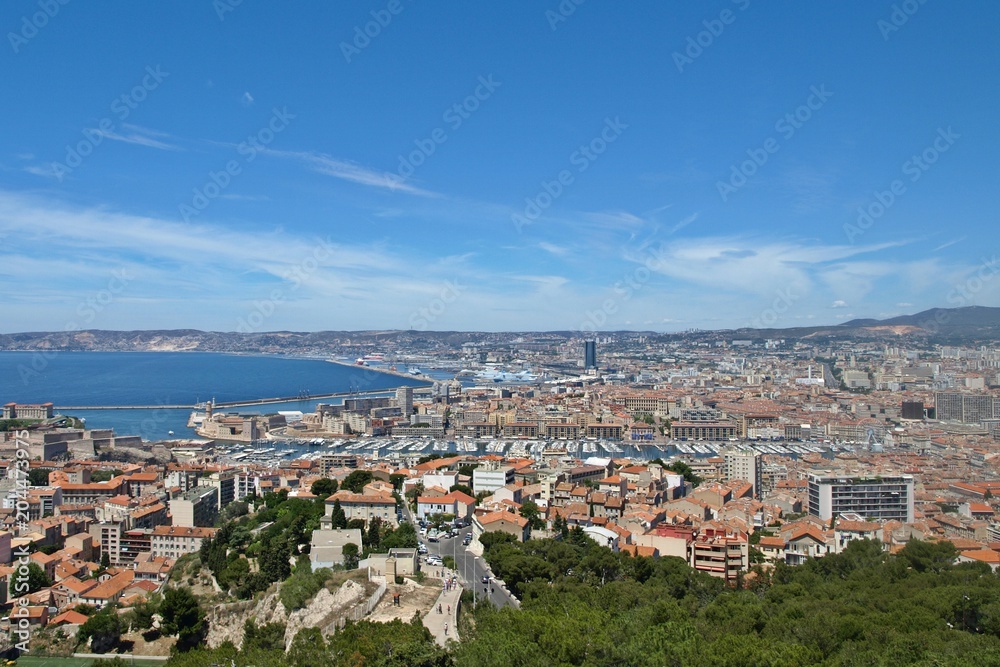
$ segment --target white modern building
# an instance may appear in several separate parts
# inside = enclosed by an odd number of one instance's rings
[[[894,520],[910,523],[914,522],[914,481],[912,475],[850,475],[846,473],[812,472],[808,477],[809,513],[824,520],[850,513],[855,513],[866,519],[881,521]]]
[[[482,465],[473,470],[473,490],[476,495],[483,492],[492,493],[503,487],[513,483],[515,471],[512,466]]]

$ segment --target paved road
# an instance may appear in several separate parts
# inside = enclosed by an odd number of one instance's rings
[[[449,556],[455,560],[458,577],[463,587],[473,591],[477,602],[481,602],[484,596],[497,607],[512,606],[519,607],[519,602],[503,587],[497,584],[484,559],[473,552],[463,545],[464,536],[472,531],[472,527],[465,527],[453,538],[444,538],[437,542],[428,542],[425,537],[419,539],[428,547],[428,555],[436,554],[442,557]],[[436,576],[439,568],[423,564],[422,567],[429,576]],[[405,508],[406,516],[416,527],[416,521],[408,506]],[[487,586],[482,583],[483,576],[491,581]]]

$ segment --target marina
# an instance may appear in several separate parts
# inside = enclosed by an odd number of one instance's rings
[[[709,458],[718,456],[724,448],[736,446],[762,454],[795,458],[811,454],[832,457],[836,450],[828,444],[814,441],[798,442],[694,442],[672,441],[636,444],[622,441],[596,440],[540,440],[465,439],[443,440],[424,438],[357,437],[342,439],[259,439],[248,444],[218,441],[215,452],[221,461],[279,466],[293,460],[315,460],[326,454],[354,454],[378,460],[397,461],[433,454],[443,455],[494,456],[540,460],[551,457],[564,457],[583,460],[590,458],[627,458],[642,460],[661,458],[665,460]]]

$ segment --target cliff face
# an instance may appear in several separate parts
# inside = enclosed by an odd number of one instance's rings
[[[244,626],[247,620],[254,619],[255,624],[260,625],[275,622],[286,623],[285,645],[287,650],[298,631],[308,627],[317,627],[325,634],[330,634],[336,629],[338,620],[359,603],[364,601],[368,594],[364,586],[354,581],[349,580],[332,592],[325,588],[321,589],[305,608],[289,613],[279,599],[277,592],[270,593],[256,601],[247,601],[217,606],[208,614],[209,630],[206,641],[209,648],[215,648],[228,640],[238,647],[242,644]]]

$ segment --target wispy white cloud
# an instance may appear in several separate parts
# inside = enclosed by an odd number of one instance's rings
[[[702,237],[676,240],[642,252],[627,254],[626,259],[651,266],[659,273],[685,282],[731,293],[749,293],[764,296],[789,288],[799,294],[808,294],[819,279],[833,284],[855,275],[859,265],[855,262],[844,262],[850,258],[879,251],[899,244],[889,243],[866,246],[826,245],[790,240],[779,241],[731,237]],[[873,269],[870,265],[863,273],[872,274]],[[882,273],[891,270],[888,262]]]
[[[953,239],[942,244],[934,248],[932,252],[936,252],[944,249],[959,243],[965,240],[968,237],[964,235],[960,237]]]
[[[264,153],[280,157],[298,160],[316,172],[349,182],[380,189],[423,197],[437,198],[442,195],[412,185],[396,174],[369,169],[351,161],[343,160],[319,153],[299,151],[285,151],[265,148]]]
[[[586,303],[587,289],[573,289],[566,277],[522,272],[477,261],[474,252],[422,257],[409,246],[396,251],[368,243],[347,243],[297,236],[292,230],[234,228],[204,220],[194,223],[122,213],[105,208],[85,208],[22,194],[0,191],[0,232],[18,241],[0,245],[0,309],[6,314],[0,330],[58,329],[71,319],[78,304],[106,287],[112,269],[123,269],[136,277],[97,324],[106,328],[153,328],[173,326],[234,330],[239,319],[262,308],[275,311],[258,330],[346,328],[409,328],[411,313],[438,299],[446,285],[457,286],[459,293],[435,319],[432,328],[485,329],[535,328],[543,322],[556,329],[574,324]]]
[[[174,151],[184,150],[177,145],[159,140],[170,136],[165,133],[129,124],[123,124],[122,129],[126,132],[105,131],[95,128],[94,131],[111,140],[163,150]]]
[[[55,168],[54,164],[43,164],[41,165],[30,165],[23,168],[23,171],[38,176],[60,180],[63,174]]]
[[[538,247],[551,254],[562,257],[568,255],[570,251],[568,248],[547,242],[543,241],[538,243]]]
[[[677,223],[669,229],[669,234],[673,234],[677,232],[696,221],[700,214],[696,212],[688,216]]]
[[[639,216],[626,211],[601,211],[597,212],[584,213],[584,216],[589,222],[598,227],[605,229],[620,229],[633,230],[644,227],[649,224],[647,220]]]

